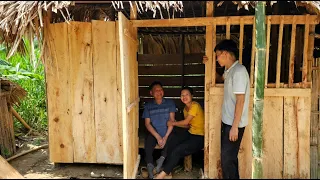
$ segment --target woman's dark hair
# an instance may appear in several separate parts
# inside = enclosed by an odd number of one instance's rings
[[[193,94],[193,89],[190,87],[186,86],[182,88],[181,91],[182,92],[184,90],[188,90],[192,96]]]
[[[162,88],[162,83],[158,81],[154,81],[154,83],[153,81],[149,87],[149,90],[152,90],[155,85],[160,85]]]
[[[215,53],[217,51],[226,51],[233,55],[237,58],[238,58],[239,51],[237,45],[233,40],[225,39],[218,43],[214,49]]]

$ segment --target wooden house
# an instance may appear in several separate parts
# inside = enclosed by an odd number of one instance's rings
[[[154,80],[161,80],[165,86],[165,97],[175,99],[179,111],[183,108],[179,100],[179,90],[184,84],[195,88],[195,99],[204,105],[205,115],[204,174],[206,178],[221,178],[220,157],[220,139],[221,107],[223,96],[223,82],[216,82],[216,72],[222,75],[223,69],[218,66],[213,48],[223,38],[236,40],[239,45],[239,62],[246,66],[250,75],[251,95],[249,125],[246,129],[239,153],[240,178],[251,178],[252,168],[252,118],[255,59],[255,29],[254,2],[244,1],[227,2],[211,1],[185,2],[173,1],[172,5],[178,12],[169,18],[167,14],[171,12],[163,9],[167,4],[158,1],[146,2],[140,6],[139,2],[133,4],[132,9],[129,2],[103,1],[89,1],[62,3],[54,2],[50,4],[39,3],[28,8],[27,15],[34,18],[27,24],[19,24],[20,30],[31,30],[43,43],[43,51],[42,58],[46,68],[47,100],[48,108],[50,160],[55,163],[99,163],[123,165],[124,178],[134,178],[140,161],[139,148],[139,134],[141,140],[143,133],[138,133],[144,128],[140,117],[144,102],[151,100],[146,87]],[[319,88],[319,59],[313,59],[315,31],[315,26],[319,24],[319,1],[298,1],[282,4],[271,1],[272,5],[268,1],[266,21],[267,36],[265,89],[263,121],[263,178],[319,178],[318,169],[318,152]],[[14,50],[20,47],[17,33],[13,33],[14,25],[13,21],[1,21],[2,32],[8,32],[17,39],[6,40]],[[202,55],[208,56],[209,60],[206,64],[202,64]],[[14,3],[2,5],[5,9]],[[156,7],[151,6],[153,2],[159,2]],[[182,18],[180,11],[182,5],[184,5]],[[150,11],[137,13],[146,8]],[[160,16],[158,7],[163,10]],[[179,35],[170,37],[164,34]],[[156,18],[151,17],[156,11]],[[289,9],[296,6],[295,10]],[[119,11],[117,14],[114,7]]]

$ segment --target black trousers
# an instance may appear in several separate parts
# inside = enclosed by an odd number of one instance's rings
[[[145,160],[147,164],[152,163],[153,165],[153,154],[155,147],[157,144],[158,143],[156,138],[150,133],[148,133],[145,139],[145,148]],[[173,134],[173,132],[171,132],[164,147],[161,152],[161,156],[167,157],[167,151],[169,142],[172,138]]]
[[[166,158],[166,161],[163,170],[166,174],[170,174],[175,166],[179,163],[180,159],[184,157],[195,153],[204,148],[204,136],[190,134],[188,131],[181,131],[183,132],[173,134],[173,137],[168,142],[168,146],[167,150],[168,154],[168,158]]]
[[[232,126],[222,123],[221,132],[221,162],[223,177],[225,179],[239,179],[238,160],[238,154],[242,138],[244,133],[245,127],[241,128],[238,128],[238,137],[237,141],[233,142],[229,140],[229,133],[231,129]]]

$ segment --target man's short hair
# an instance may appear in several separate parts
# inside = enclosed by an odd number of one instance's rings
[[[226,51],[235,56],[237,60],[239,52],[237,45],[233,40],[225,39],[218,43],[214,49],[215,53],[217,51]]]
[[[162,83],[159,81],[154,81],[154,83],[153,81],[149,87],[149,90],[152,90],[155,85],[160,85],[162,88]]]

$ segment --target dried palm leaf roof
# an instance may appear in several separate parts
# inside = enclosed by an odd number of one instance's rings
[[[5,96],[7,100],[8,105],[11,106],[14,104],[18,106],[19,106],[21,102],[27,95],[27,91],[20,86],[18,84],[11,81],[2,77],[0,79],[0,96]]]
[[[32,42],[35,35],[42,43],[41,32],[43,25],[43,13],[50,9],[55,13],[60,13],[67,23],[70,19],[70,15],[68,8],[74,1],[0,1],[0,43],[4,43],[10,51],[8,53],[7,58],[10,58],[16,51],[23,52],[25,51],[24,43],[21,41],[23,36],[27,35]],[[151,11],[155,14],[158,10],[162,18],[161,9],[165,9],[169,14],[171,9],[182,12],[183,10],[183,5],[182,1],[113,1],[109,1],[115,9],[123,9],[123,3],[129,3],[132,8],[133,4],[137,7],[137,11],[140,13],[148,11]],[[320,14],[320,1],[294,1],[297,6],[305,6],[310,11]],[[232,1],[233,3],[238,5],[238,10],[242,7],[248,9],[248,5],[254,6],[258,1]],[[220,1],[217,5],[221,5],[224,1]],[[271,5],[276,2],[277,1],[271,1]]]

